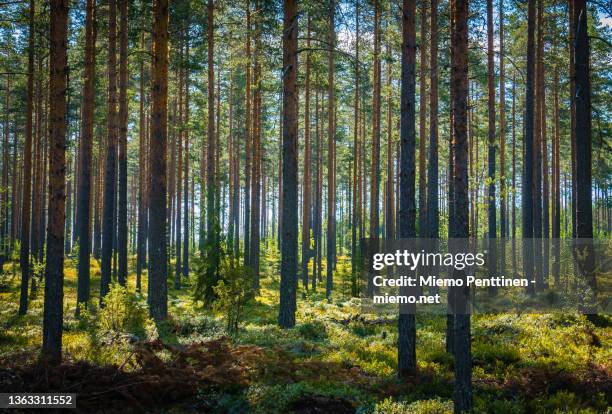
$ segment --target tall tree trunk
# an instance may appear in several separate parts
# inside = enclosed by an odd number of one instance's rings
[[[496,208],[496,163],[495,120],[496,116],[495,111],[495,85],[494,80],[493,19],[493,0],[487,0],[487,77],[488,99],[488,172],[487,180],[488,184],[488,242],[489,256],[487,261],[489,277],[497,277],[497,257],[496,252],[497,224],[496,217],[497,213]],[[498,288],[490,287],[489,294],[495,295]]]
[[[30,0],[29,9],[28,59],[27,90],[26,116],[25,137],[23,164],[23,183],[22,187],[23,195],[21,221],[21,242],[20,253],[21,283],[19,313],[21,315],[25,315],[28,307],[28,286],[30,267],[30,242],[29,238],[30,230],[30,205],[32,157],[32,129],[34,83],[34,48],[35,28],[34,24],[35,12],[35,0]],[[58,2],[53,2],[54,7],[58,6]],[[55,18],[60,16],[52,16]],[[15,175],[15,168],[13,171]]]
[[[380,6],[378,0],[374,0],[374,37],[373,66],[372,125],[372,148],[370,190],[370,238],[377,238],[379,235],[379,194],[380,172],[380,111],[381,95],[380,74],[381,70],[380,57]]]
[[[499,136],[500,158],[500,171],[499,175],[500,187],[500,236],[501,240],[499,246],[499,274],[505,275],[506,265],[506,254],[507,224],[507,205],[506,168],[506,130],[505,97],[505,67],[504,60],[505,56],[504,21],[504,5],[503,0],[500,0],[499,7],[499,45],[500,49],[499,64]]]
[[[451,229],[453,238],[467,239],[469,235],[468,216],[468,145],[467,122],[468,74],[468,0],[451,0],[451,85],[453,99],[451,105],[453,124],[454,149],[453,198],[454,205]],[[455,377],[453,397],[454,405],[454,411],[458,413],[472,411],[472,386],[471,382],[472,370],[470,320],[470,315],[467,309],[467,302],[469,295],[469,289],[464,287],[458,290],[453,296],[455,300],[455,306],[453,342]],[[465,279],[465,271],[455,271],[453,277]]]
[[[250,218],[251,176],[251,136],[252,132],[251,125],[251,39],[250,35],[251,25],[250,0],[247,0],[246,13],[247,17],[246,22],[246,54],[245,77],[245,141],[245,170],[244,217],[244,261],[245,265],[250,265]]]
[[[428,23],[427,18],[427,0],[421,0],[420,19],[421,28],[420,35],[420,54],[419,91],[419,207],[419,215],[418,219],[419,227],[419,235],[422,237],[427,237],[427,199],[426,158],[427,114],[427,71],[428,51],[426,46],[427,42]]]
[[[438,190],[439,183],[438,174],[438,55],[438,0],[431,0],[430,33],[430,90],[430,114],[429,133],[430,137],[429,150],[427,193],[427,216],[428,228],[427,237],[434,239],[439,236],[439,232],[438,201],[439,203]]]
[[[416,7],[416,0],[403,0],[402,13],[401,99],[400,140],[400,187],[399,238],[412,238],[416,237],[415,221],[416,217],[415,192],[415,155],[416,151],[415,106],[415,91],[416,73],[415,69],[416,57],[416,25],[415,21]],[[415,305],[401,306],[398,322],[398,373],[402,377],[414,374],[417,368],[416,359],[416,334]]]
[[[303,196],[302,219],[302,281],[304,289],[308,291],[308,265],[310,257],[310,218],[311,214],[310,199],[310,184],[311,180],[310,173],[311,156],[310,141],[310,53],[307,51],[306,58],[305,81],[304,120],[304,156],[303,179]],[[307,20],[307,37],[306,48],[310,50],[310,14]]]
[[[586,0],[572,0],[574,13],[573,25],[576,43],[573,58],[573,63],[575,75],[575,84],[576,94],[571,99],[575,100],[576,114],[575,124],[576,146],[576,238],[589,239],[593,237],[592,202],[592,155],[591,132],[592,128],[591,121],[591,88],[589,62],[590,58],[590,50],[587,17],[588,13]]]
[[[177,165],[176,212],[175,237],[175,247],[176,251],[175,268],[175,289],[181,289],[181,280],[182,266],[181,262],[182,256],[182,236],[181,232],[182,218],[182,206],[181,202],[182,198],[183,170],[183,136],[185,132],[185,127],[183,107],[183,85],[185,69],[184,64],[183,40],[181,37],[179,48],[179,60],[180,58],[178,90],[179,100],[178,110],[179,114],[178,123],[179,127],[177,133],[178,144]]]
[[[534,147],[534,121],[535,115],[534,111],[535,77],[535,0],[528,0],[527,67],[525,104],[525,126],[523,164],[522,203],[522,226],[523,248],[523,274],[526,276],[533,274],[533,226],[534,220],[533,213],[533,191],[534,173],[533,169]],[[528,286],[528,291],[533,292],[533,286]]]
[[[392,129],[393,131],[392,120],[392,91],[391,84],[392,82],[391,65],[389,62],[387,65],[387,123],[387,174],[385,200],[385,237],[389,239],[394,238],[395,228],[395,208],[394,193],[393,189],[394,185],[394,161],[393,150],[394,152]],[[387,42],[386,52],[389,57],[391,54],[389,42]]]
[[[48,361],[55,364],[61,363],[62,331],[63,320],[64,242],[65,204],[66,136],[67,48],[68,14],[68,0],[52,0],[50,4],[50,20],[49,37],[50,41],[49,70],[50,111],[49,136],[49,224],[47,231],[47,244],[46,257],[42,355]]]
[[[189,28],[189,22],[187,28],[185,59],[187,70],[185,70],[184,91],[185,96],[184,107],[184,124],[186,127],[184,132],[185,146],[185,155],[184,191],[184,205],[183,218],[184,222],[183,227],[183,251],[182,270],[184,279],[189,277],[189,236],[190,232],[189,207],[189,180],[190,168],[189,125],[189,117],[190,113],[189,104],[189,81],[190,75]],[[189,8],[189,2],[187,4]]]
[[[168,65],[168,0],[156,0],[153,19],[153,42],[152,99],[151,128],[149,166],[150,183],[149,195],[149,311],[151,316],[156,320],[167,319],[167,275],[166,212],[167,182],[166,178],[167,126]]]
[[[336,146],[335,139],[335,88],[334,84],[335,68],[335,56],[333,48],[335,44],[335,0],[330,0],[329,5],[329,21],[328,42],[330,46],[330,50],[328,53],[328,104],[327,112],[328,120],[328,175],[327,179],[328,183],[327,212],[328,216],[327,225],[327,264],[326,297],[330,299],[333,287],[333,274],[335,257],[336,239],[335,231],[336,227],[336,187],[335,182],[336,178],[335,157]]]
[[[533,186],[533,221],[534,253],[535,257],[534,266],[536,285],[537,290],[543,289],[542,258],[542,178],[542,138],[543,132],[542,119],[543,107],[542,109],[543,86],[543,0],[538,0],[537,7],[537,20],[536,24],[537,30],[537,42],[535,70],[535,96],[533,158],[534,181]]]
[[[576,165],[577,160],[576,155],[576,74],[576,70],[573,59],[576,44],[575,40],[576,34],[575,16],[576,12],[576,3],[573,1],[568,1],[568,12],[569,26],[568,41],[570,61],[569,70],[570,113],[571,171],[572,182],[571,183],[571,210],[572,238],[576,237],[577,228],[576,215],[577,208],[576,203],[577,184],[576,181],[577,174]]]
[[[512,184],[511,182],[512,190],[512,227],[511,231],[512,243],[512,260],[513,276],[518,275],[516,249],[516,176],[516,85],[515,76],[513,76],[512,83],[512,157]]]
[[[119,76],[119,112],[118,145],[119,153],[118,162],[119,166],[118,223],[117,233],[118,263],[118,281],[120,285],[125,286],[127,278],[128,256],[127,197],[127,144],[128,110],[127,94],[128,80],[128,0],[120,0],[119,6],[120,22],[120,63]]]
[[[260,254],[260,228],[261,206],[261,147],[262,87],[260,55],[261,55],[261,21],[257,20],[255,24],[255,41],[254,68],[253,72],[255,89],[253,95],[253,107],[252,152],[251,192],[250,245],[250,265],[253,271],[254,279],[253,286],[257,291],[259,288]],[[256,8],[259,9],[259,2],[256,2]]]
[[[85,35],[85,68],[83,84],[83,97],[82,120],[79,165],[77,216],[79,251],[76,315],[80,314],[80,304],[87,306],[90,295],[90,263],[91,241],[91,181],[92,177],[91,170],[93,138],[95,68],[95,45],[96,39],[95,0],[87,0]]]
[[[292,328],[295,324],[297,275],[297,232],[298,228],[297,205],[297,144],[298,140],[297,121],[298,110],[297,103],[297,49],[298,23],[297,2],[293,0],[283,0],[283,140],[282,144],[283,166],[283,194],[281,260],[281,280],[280,293],[279,324],[282,328]]]
[[[540,169],[542,194],[541,198],[542,222],[543,253],[542,256],[542,284],[544,288],[548,287],[549,259],[550,218],[549,207],[550,202],[549,198],[548,165],[548,155],[546,109],[545,59],[545,45],[544,0],[540,0],[538,6],[539,10],[538,13],[539,57],[538,88],[540,124],[540,145],[539,149]]]
[[[146,263],[146,223],[147,219],[146,186],[147,177],[146,168],[147,164],[146,151],[146,126],[144,80],[144,59],[141,59],[140,65],[139,94],[139,174],[138,197],[138,217],[137,240],[136,277],[136,288],[137,292],[141,293],[141,279],[142,271]],[[141,34],[141,49],[144,49],[144,30]]]
[[[115,209],[116,187],[117,117],[116,68],[116,0],[109,0],[108,51],[108,60],[107,64],[108,78],[108,128],[106,162],[104,186],[104,203],[102,237],[102,253],[100,299],[101,304],[108,291],[111,280],[111,263],[113,252],[113,241],[116,229],[113,218]]]
[[[560,220],[561,216],[560,185],[560,126],[559,103],[558,88],[559,90],[559,78],[557,65],[555,65],[553,78],[554,98],[554,125],[553,148],[553,209],[552,226],[553,248],[553,276],[555,280],[555,286],[558,286],[560,279],[560,244],[559,240],[561,236]]]
[[[358,178],[359,164],[359,122],[360,118],[359,114],[360,84],[360,62],[359,57],[360,29],[360,9],[359,0],[355,0],[355,84],[354,105],[353,146],[353,189],[352,187],[353,198],[351,236],[351,265],[352,295],[356,297],[358,294],[358,285],[357,281],[358,265],[357,247],[358,239],[358,230],[361,220],[361,210],[362,208],[360,195],[360,182]]]
[[[316,169],[315,192],[314,232],[314,240],[315,260],[313,264],[313,274],[311,282],[312,291],[316,292],[317,281],[321,279],[321,260],[322,240],[321,236],[322,230],[322,180],[323,176],[322,173],[323,151],[322,134],[320,126],[320,118],[321,110],[319,102],[319,98],[320,94],[318,90],[315,93],[315,126],[316,148]],[[318,80],[316,85],[319,85]]]

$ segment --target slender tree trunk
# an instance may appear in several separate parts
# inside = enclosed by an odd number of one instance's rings
[[[184,278],[189,278],[189,236],[190,232],[189,207],[189,183],[190,165],[189,118],[190,113],[189,104],[189,81],[190,75],[189,29],[189,23],[187,29],[186,43],[185,60],[187,67],[185,71],[185,85],[184,118],[185,132],[184,130],[185,148],[185,157],[184,189],[183,234],[183,252],[182,269]]]
[[[561,206],[560,197],[560,123],[558,90],[559,86],[559,79],[557,66],[555,64],[553,79],[554,97],[554,125],[553,148],[553,211],[552,226],[553,248],[553,276],[555,280],[555,288],[560,283],[560,244],[559,240],[561,236],[560,231]]]
[[[216,277],[218,266],[218,247],[219,217],[217,213],[217,204],[216,197],[218,193],[216,163],[217,145],[215,131],[215,111],[214,54],[214,7],[213,0],[208,0],[207,9],[207,37],[208,51],[207,55],[208,99],[208,126],[207,137],[208,141],[207,150],[206,176],[207,202],[206,213],[207,211],[207,239],[206,254],[208,265],[207,273],[211,276]],[[212,290],[206,293],[207,298],[212,295]]]
[[[251,33],[250,35],[251,25],[250,0],[248,0],[246,13],[247,17],[246,38],[246,57],[247,59],[245,67],[245,109],[246,113],[245,128],[245,177],[244,212],[245,216],[244,223],[244,261],[245,265],[250,265],[250,220],[251,208],[250,204],[251,192],[251,136],[252,132],[251,125],[252,120],[251,115]]]
[[[335,138],[335,88],[334,83],[335,69],[335,56],[333,48],[335,44],[335,0],[330,0],[329,7],[329,21],[328,42],[330,46],[330,50],[328,53],[328,104],[327,112],[328,120],[328,180],[327,212],[328,216],[327,225],[327,264],[326,297],[330,299],[333,288],[333,274],[335,257],[336,239],[335,231],[336,225],[336,192],[335,177],[336,173],[335,164],[335,153],[336,149]]]
[[[319,98],[320,94],[318,90],[315,93],[315,126],[316,148],[316,170],[315,193],[314,231],[314,240],[315,260],[313,264],[313,275],[311,281],[312,292],[316,292],[317,281],[321,278],[321,249],[322,241],[321,237],[322,223],[322,163],[323,159],[322,146],[322,133],[320,129],[320,109]],[[318,80],[316,85],[319,85]]]
[[[43,68],[42,57],[38,56],[38,74],[36,84],[36,89],[35,122],[35,126],[33,132],[33,147],[34,155],[32,168],[33,172],[32,187],[30,197],[32,201],[31,218],[31,226],[29,236],[30,249],[35,260],[39,260],[39,245],[41,244],[40,221],[43,199],[43,187],[42,183],[43,167],[42,155],[43,153],[43,136],[45,136],[43,129],[43,96],[42,77]],[[34,278],[32,283],[35,283]]]
[[[283,5],[283,139],[282,147],[283,163],[283,204],[282,217],[283,221],[281,251],[281,275],[279,321],[280,328],[292,328],[295,324],[297,275],[297,232],[298,228],[297,205],[297,143],[298,139],[297,122],[298,109],[297,104],[297,49],[298,23],[297,2],[293,0],[284,0]]]
[[[512,274],[515,278],[518,273],[516,258],[516,80],[514,76],[512,78]]]
[[[28,307],[28,286],[30,266],[30,242],[29,238],[30,230],[30,197],[32,161],[32,130],[34,79],[34,48],[35,28],[34,24],[35,12],[35,0],[30,0],[29,9],[28,61],[27,88],[26,119],[24,152],[23,159],[23,183],[22,187],[23,195],[21,221],[21,246],[20,251],[21,285],[19,311],[19,315],[25,315]],[[58,3],[54,0],[53,5],[55,9],[58,5]],[[61,17],[61,15],[52,17],[54,18]]]
[[[468,145],[467,122],[468,80],[468,0],[451,0],[451,86],[453,99],[451,105],[453,124],[454,149],[453,198],[454,204],[452,222],[452,237],[467,239],[469,235],[468,216]],[[472,410],[472,386],[471,382],[472,372],[470,317],[467,307],[467,300],[469,296],[469,289],[460,287],[454,296],[455,306],[453,342],[455,377],[453,397],[455,413],[468,412]],[[465,278],[465,271],[458,271],[454,270],[454,277]]]
[[[427,200],[426,157],[427,115],[427,63],[428,59],[427,40],[428,25],[427,16],[427,0],[421,0],[420,19],[421,26],[420,37],[420,54],[419,91],[419,188],[419,215],[418,219],[419,225],[419,235],[422,237],[427,237]]]
[[[141,59],[140,65],[139,94],[139,174],[138,197],[138,217],[137,240],[136,277],[136,288],[137,292],[141,292],[141,279],[142,271],[146,263],[146,224],[147,216],[146,189],[145,189],[147,178],[146,167],[147,163],[146,152],[146,126],[144,80],[144,59]],[[144,49],[144,30],[141,34],[141,49]]]
[[[493,24],[493,0],[487,0],[487,74],[488,96],[488,174],[487,178],[488,184],[488,232],[489,256],[487,261],[489,277],[497,277],[497,256],[496,252],[497,224],[496,217],[497,213],[496,208],[496,163],[495,120],[496,116],[495,111],[495,90],[494,75]],[[489,294],[495,295],[498,289],[494,287],[489,287]]]
[[[80,304],[87,306],[90,295],[90,262],[91,240],[91,184],[92,172],[91,165],[92,159],[94,108],[95,64],[96,23],[95,18],[95,0],[87,0],[85,36],[85,68],[83,88],[83,97],[82,120],[79,165],[77,216],[79,248],[79,254],[76,315],[80,313]]]
[[[379,194],[380,172],[380,109],[381,95],[380,74],[381,70],[380,57],[380,7],[378,0],[374,0],[374,37],[373,66],[372,125],[372,147],[371,170],[370,184],[371,188],[370,195],[370,238],[375,238],[379,237]]]
[[[541,176],[542,196],[541,195],[542,225],[543,250],[542,259],[542,284],[544,288],[548,287],[550,238],[549,187],[548,174],[548,156],[546,109],[546,95],[545,72],[545,45],[544,0],[540,0],[538,4],[538,15],[539,55],[538,90],[540,134],[539,161],[540,166],[538,172]]]
[[[416,0],[403,0],[402,18],[401,94],[400,145],[400,205],[399,238],[412,238],[416,237],[415,221],[416,217],[415,192],[415,164],[416,142],[415,116],[416,50],[416,25],[415,21],[416,9]],[[416,373],[416,334],[415,305],[401,306],[398,322],[398,373],[402,378]]]
[[[499,175],[500,187],[500,230],[499,259],[499,274],[505,275],[506,265],[506,240],[508,235],[507,226],[507,201],[506,170],[506,136],[505,89],[505,67],[504,60],[505,56],[504,21],[504,5],[503,0],[500,0],[499,7],[499,45],[500,49],[499,64],[499,136],[500,158],[500,171]]]
[[[533,170],[534,146],[534,120],[535,116],[534,109],[535,79],[535,0],[528,0],[528,15],[527,19],[528,23],[527,62],[526,88],[525,105],[525,131],[524,140],[522,198],[522,212],[523,262],[523,273],[524,277],[530,277],[533,273],[533,225],[534,221],[533,212],[533,190],[534,174]],[[533,293],[533,286],[528,286],[528,291]]]
[[[119,6],[120,22],[120,53],[119,86],[119,119],[118,138],[119,156],[118,160],[119,168],[118,221],[117,235],[118,261],[118,281],[120,285],[125,286],[127,278],[128,266],[128,248],[127,244],[128,240],[127,211],[127,144],[128,110],[127,94],[128,80],[128,0],[120,0]]]
[[[542,265],[543,260],[542,249],[542,163],[542,137],[543,133],[542,118],[542,100],[544,88],[543,81],[543,0],[538,0],[537,5],[537,20],[536,24],[537,32],[537,42],[535,70],[535,94],[533,158],[534,181],[533,186],[533,221],[534,253],[535,257],[534,266],[536,285],[536,290],[541,290],[544,286],[543,282]]]
[[[353,197],[352,215],[351,238],[351,268],[352,294],[354,297],[358,296],[358,285],[357,281],[358,275],[358,240],[358,229],[361,219],[361,200],[359,196],[360,190],[360,186],[358,177],[360,153],[359,152],[359,122],[360,118],[359,114],[360,84],[360,62],[359,58],[360,30],[360,9],[359,0],[355,0],[355,84],[354,105],[353,146],[353,185],[352,189]]]
[[[179,51],[180,60],[178,89],[179,101],[178,109],[179,113],[178,123],[179,127],[177,133],[178,144],[177,167],[176,212],[175,237],[176,260],[175,263],[175,289],[181,289],[181,280],[182,266],[181,262],[182,256],[181,246],[182,240],[181,228],[182,222],[182,206],[181,202],[183,189],[182,190],[183,176],[183,136],[185,132],[185,127],[183,107],[183,95],[184,65],[183,44],[182,46],[183,39],[180,39]]]
[[[430,63],[429,67],[430,73],[430,114],[429,133],[430,137],[429,152],[427,192],[427,216],[428,228],[427,237],[434,239],[439,236],[439,232],[438,201],[439,203],[438,190],[439,183],[438,174],[438,55],[438,0],[431,0],[430,33]]]
[[[385,211],[385,238],[392,239],[395,235],[395,208],[394,193],[393,189],[394,185],[394,161],[393,150],[394,152],[392,129],[393,131],[392,120],[392,90],[391,86],[392,80],[391,69],[391,65],[389,62],[387,65],[387,123],[387,175],[385,199],[386,200]],[[389,57],[391,54],[389,42],[387,42],[386,52]]]
[[[167,186],[166,175],[167,130],[168,60],[168,0],[156,0],[153,19],[153,37],[154,43],[153,52],[152,89],[151,138],[149,164],[150,185],[149,190],[149,294],[149,313],[156,320],[167,319],[167,278],[166,209]]]
[[[50,22],[49,37],[50,41],[49,70],[50,111],[49,136],[49,224],[47,231],[47,244],[46,257],[42,355],[48,361],[55,364],[61,363],[63,311],[64,258],[63,254],[64,242],[65,209],[66,134],[67,48],[68,14],[68,0],[50,0]]]
[[[311,214],[310,199],[310,184],[311,180],[310,173],[311,156],[310,141],[310,53],[307,52],[306,57],[305,82],[304,119],[304,156],[303,179],[303,195],[302,218],[302,281],[304,289],[308,291],[308,265],[310,258],[310,218]],[[307,39],[306,48],[310,49],[310,16],[308,16],[307,23]]]
[[[250,222],[251,226],[250,233],[250,265],[253,271],[254,278],[253,287],[259,291],[260,251],[260,229],[261,207],[261,143],[262,91],[261,68],[260,58],[261,52],[261,24],[258,19],[255,24],[255,39],[254,72],[253,70],[255,89],[253,95],[253,102],[254,106],[253,117],[252,144],[252,152],[253,156],[252,161],[251,184],[251,215]],[[256,1],[256,8],[259,9],[259,3]]]
[[[100,293],[100,304],[108,292],[111,279],[111,263],[113,252],[113,240],[116,231],[113,218],[115,209],[116,173],[117,117],[116,70],[116,0],[109,0],[108,53],[108,128],[106,162],[104,186],[104,202],[102,240],[101,282]]]

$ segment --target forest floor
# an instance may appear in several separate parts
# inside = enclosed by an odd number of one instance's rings
[[[418,316],[417,353],[418,375],[404,382],[395,377],[397,332],[394,321],[360,316],[359,304],[348,295],[348,258],[340,258],[337,276],[337,292],[331,302],[325,300],[324,283],[316,293],[298,294],[297,327],[282,331],[276,324],[278,308],[278,254],[270,253],[264,259],[261,295],[246,307],[239,331],[231,336],[226,333],[223,317],[193,301],[189,280],[180,291],[169,278],[169,321],[156,325],[147,318],[143,299],[136,294],[120,295],[102,312],[94,305],[78,320],[74,315],[77,283],[74,258],[66,259],[64,304],[63,366],[52,368],[37,364],[41,343],[43,304],[42,285],[32,298],[27,316],[18,316],[20,270],[9,262],[0,281],[0,389],[7,391],[54,391],[77,392],[77,401],[81,412],[135,412],[322,413],[452,413],[453,358],[445,352],[445,316]],[[579,315],[557,314],[535,315],[502,314],[473,316],[472,331],[474,402],[476,412],[498,413],[609,412],[612,402],[612,319],[600,316],[596,324]],[[97,303],[99,287],[99,264],[92,259],[92,296]],[[135,292],[135,275],[129,275],[128,292]],[[146,276],[142,290],[146,293]]]

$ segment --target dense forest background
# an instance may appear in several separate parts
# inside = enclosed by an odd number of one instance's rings
[[[360,314],[361,243],[363,238],[479,238],[535,241],[524,253],[520,273],[537,278],[531,296],[558,287],[561,254],[555,239],[609,239],[612,232],[612,7],[600,2],[541,0],[265,1],[13,0],[0,3],[0,262],[2,266],[0,355],[9,375],[0,382],[16,391],[79,389],[85,409],[103,410],[101,395],[109,393],[108,405],[127,403],[137,412],[155,403],[229,412],[382,412],[602,412],[610,407],[610,318],[591,309],[586,315],[404,315],[389,319]],[[490,274],[502,274],[515,259],[515,249],[502,248]],[[41,363],[62,379],[41,381]],[[591,279],[606,293],[610,279],[598,274]],[[587,274],[596,259],[587,251]],[[122,387],[109,385],[118,376]]]

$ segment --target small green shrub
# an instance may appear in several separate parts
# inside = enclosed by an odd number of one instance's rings
[[[253,276],[251,271],[247,267],[239,265],[229,261],[223,262],[221,272],[222,278],[213,288],[216,299],[213,304],[213,310],[222,314],[226,321],[226,328],[229,333],[233,334],[237,332],[239,324],[242,319],[245,307],[250,300],[254,298],[255,294],[253,287]]]
[[[298,330],[301,336],[305,339],[316,341],[321,341],[327,338],[326,325],[319,321],[313,320],[312,321],[304,322],[298,326]]]
[[[137,298],[135,294],[128,292],[126,288],[117,284],[113,284],[110,289],[109,293],[104,297],[103,303],[104,305],[100,311],[97,318],[97,328],[100,333],[122,333],[136,336],[140,340],[147,339],[151,339],[157,336],[156,328],[154,322],[149,318],[147,310],[144,304]]]
[[[438,399],[422,400],[410,403],[404,402],[396,402],[389,398],[375,405],[374,414],[448,414],[453,412],[453,405],[451,401],[446,401]]]

